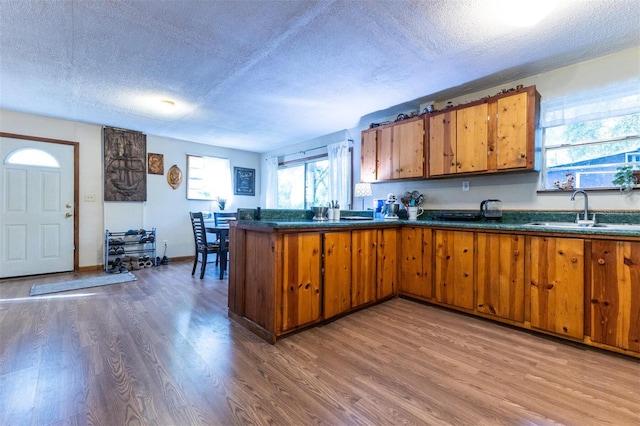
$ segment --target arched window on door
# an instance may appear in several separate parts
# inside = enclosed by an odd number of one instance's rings
[[[45,167],[60,168],[60,165],[57,159],[50,154],[39,149],[31,148],[20,148],[8,154],[5,160],[5,164],[35,166]]]

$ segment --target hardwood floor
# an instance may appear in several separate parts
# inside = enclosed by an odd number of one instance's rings
[[[533,334],[404,299],[394,299],[327,324],[279,340],[275,346],[265,342],[226,318],[227,280],[218,280],[216,267],[209,265],[204,281],[190,275],[192,262],[186,261],[134,272],[138,281],[36,297],[27,296],[33,283],[69,280],[69,275],[0,281],[0,425],[88,424],[103,425],[146,424],[169,425],[211,424],[341,425],[442,424],[469,425],[519,424],[616,425],[640,424],[640,365],[637,360]]]

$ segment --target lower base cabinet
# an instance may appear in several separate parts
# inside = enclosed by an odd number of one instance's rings
[[[590,321],[588,334],[593,342],[602,344],[625,350],[640,352],[640,243],[633,242],[600,241],[594,240],[591,245],[590,290]]]
[[[434,273],[436,300],[441,303],[473,311],[474,305],[474,232],[436,230],[434,234]]]
[[[398,294],[398,272],[397,272],[399,253],[399,230],[396,228],[385,228],[377,230],[377,266],[376,270],[377,278],[377,299],[383,299]]]
[[[282,319],[281,330],[286,331],[319,320],[321,315],[321,235],[317,233],[284,234],[282,242],[284,254],[282,264]]]
[[[517,322],[524,323],[525,297],[525,237],[520,235],[477,233],[477,253],[476,257],[477,269],[476,278],[477,286],[476,311],[482,313]]]
[[[342,232],[328,232],[323,235],[323,298],[323,314],[325,319],[327,319],[347,311],[351,308],[352,303],[351,296],[352,279],[351,266],[351,232],[346,231]]]
[[[584,339],[584,293],[585,283],[584,269],[585,265],[584,246],[584,240],[580,239],[548,237],[530,237],[529,252],[529,269],[530,303],[531,327],[568,337],[579,339]]]
[[[401,232],[400,292],[401,294],[415,297],[423,299],[433,299],[433,255],[432,230],[422,227],[402,227]]]
[[[537,330],[640,358],[640,242],[555,236],[543,236],[427,228],[423,226],[410,226],[328,231],[284,232],[244,229],[233,224],[231,228],[231,262],[229,278],[229,315],[273,344],[281,335],[398,294]]]
[[[351,237],[352,251],[351,258],[352,262],[351,287],[351,307],[354,308],[374,302],[376,299],[376,282],[377,244],[377,230],[373,229],[371,230],[355,230],[351,232]]]

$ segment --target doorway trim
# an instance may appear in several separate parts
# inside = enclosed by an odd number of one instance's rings
[[[2,137],[40,142],[60,144],[73,146],[74,154],[73,164],[74,162],[73,197],[74,201],[73,214],[74,231],[73,232],[73,244],[74,248],[73,259],[73,268],[74,272],[77,272],[79,268],[79,219],[78,215],[79,211],[79,143],[77,142],[55,139],[30,136],[3,132],[0,132],[0,137]]]

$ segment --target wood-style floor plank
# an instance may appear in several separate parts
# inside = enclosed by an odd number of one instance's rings
[[[390,425],[394,424],[437,425],[556,424],[579,425],[640,425],[640,365],[639,360],[540,335],[409,300],[393,299],[318,327],[293,334],[271,346],[227,317],[227,281],[218,279],[218,269],[210,264],[204,281],[190,275],[192,262],[186,261],[134,272],[138,281],[36,297],[28,297],[32,284],[60,281],[93,274],[71,274],[0,280],[0,425],[88,424],[93,425],[153,424],[164,425]]]

